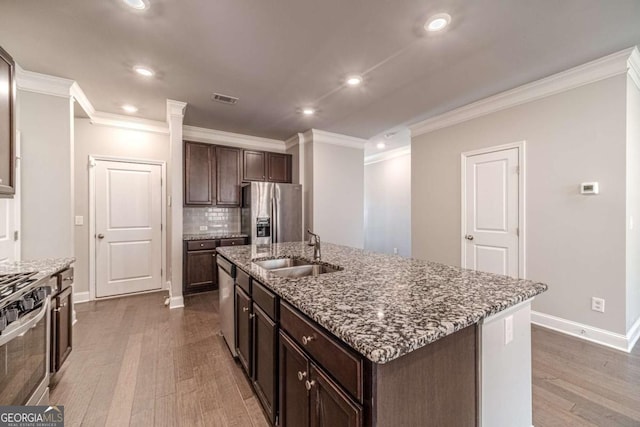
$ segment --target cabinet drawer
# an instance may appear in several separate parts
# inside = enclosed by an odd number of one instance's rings
[[[220,246],[233,246],[244,245],[245,243],[245,239],[243,238],[232,238],[230,239],[221,239],[220,242]]]
[[[282,328],[313,358],[340,384],[361,403],[363,398],[363,360],[354,352],[349,350],[328,335],[306,319],[288,304],[281,302],[280,307],[280,323]]]
[[[251,295],[251,291],[250,278],[248,274],[241,270],[242,269],[237,268],[236,271],[236,281],[237,285],[241,287],[248,295]]]
[[[275,320],[277,319],[276,315],[277,303],[276,295],[272,292],[266,289],[263,285],[258,282],[254,280],[252,290],[252,296],[254,301],[271,319]]]
[[[73,284],[74,278],[74,270],[73,268],[69,268],[57,274],[58,282],[58,290],[61,291],[67,288],[71,285]]]
[[[187,250],[191,251],[200,250],[204,250],[215,249],[217,245],[217,241],[215,240],[197,240],[193,241],[187,241]]]

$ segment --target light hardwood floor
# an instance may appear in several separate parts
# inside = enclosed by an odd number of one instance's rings
[[[185,309],[171,310],[163,306],[164,294],[156,293],[77,305],[78,321],[74,330],[74,349],[61,371],[53,379],[51,403],[65,405],[66,426],[216,426],[263,427],[268,425],[249,383],[219,336],[217,292],[185,297]],[[532,336],[534,425],[538,427],[551,426],[640,426],[640,345],[629,355],[534,326]]]

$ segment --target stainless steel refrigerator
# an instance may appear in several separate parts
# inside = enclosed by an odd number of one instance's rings
[[[303,240],[302,227],[302,186],[297,184],[290,184],[263,182],[253,182],[242,186],[242,199],[241,224],[242,232],[249,235],[250,243],[260,245],[275,243],[297,241]]]

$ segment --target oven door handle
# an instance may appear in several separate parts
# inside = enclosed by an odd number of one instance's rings
[[[50,307],[50,298],[46,298],[39,311],[30,313],[26,316],[12,323],[4,330],[0,336],[0,347],[13,339],[24,335],[30,329],[36,325],[39,321],[43,319],[48,312]]]

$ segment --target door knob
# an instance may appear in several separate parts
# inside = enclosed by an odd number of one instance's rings
[[[305,381],[305,388],[309,391],[315,384],[315,380],[310,381],[306,380],[308,381]]]
[[[474,238],[474,236],[469,234],[465,236],[465,240],[466,239],[470,241],[472,241]]]
[[[103,239],[105,237],[104,234],[101,233],[97,235],[98,240],[99,239]]]

